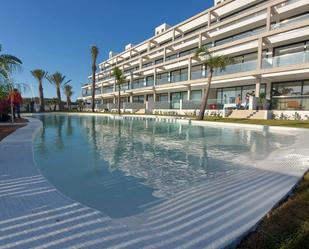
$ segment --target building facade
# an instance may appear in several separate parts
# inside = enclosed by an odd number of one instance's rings
[[[249,93],[268,101],[272,110],[293,110],[304,111],[309,110],[309,0],[228,0],[219,2],[213,7],[188,19],[178,25],[172,26],[164,24],[156,28],[155,35],[149,39],[137,45],[128,44],[123,52],[116,54],[111,52],[109,58],[100,64],[96,79],[96,101],[98,109],[116,109],[118,92],[115,80],[112,76],[112,69],[116,66],[122,69],[128,82],[121,86],[121,107],[127,109],[145,109],[151,112],[155,110],[193,110],[198,109],[203,92],[207,84],[207,70],[194,55],[197,48],[205,46],[214,54],[225,54],[234,58],[234,62],[223,70],[216,70],[213,79],[207,109],[222,109],[230,104],[234,104],[236,96],[241,95],[242,99]],[[89,82],[82,86],[82,99],[89,102],[91,98],[91,76]]]

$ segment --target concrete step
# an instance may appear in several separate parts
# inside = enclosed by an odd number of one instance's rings
[[[140,109],[134,113],[139,114],[145,114],[146,112],[146,110],[144,109]]]
[[[255,110],[233,110],[233,111],[228,117],[228,118],[243,119],[241,118],[250,119],[265,119],[266,113],[266,111],[264,110],[257,111]]]

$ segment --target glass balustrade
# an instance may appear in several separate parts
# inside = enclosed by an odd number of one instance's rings
[[[175,75],[171,75],[171,79],[170,77],[171,83],[172,83],[184,81],[187,81],[188,79],[188,74],[179,74]]]
[[[132,89],[142,88],[145,87],[143,79],[142,81],[134,82],[132,84]]]
[[[276,29],[285,27],[294,23],[304,21],[309,19],[309,13],[299,16],[286,20],[283,21],[279,23],[275,24],[272,25],[272,29]]]
[[[265,68],[271,68],[285,66],[298,64],[309,63],[309,51],[305,51],[307,52],[302,52],[290,54],[283,55],[274,57],[268,58],[263,59],[262,67]]]
[[[216,69],[214,72],[214,76],[221,76],[223,75],[236,73],[249,71],[256,70],[257,66],[257,61],[255,60],[251,60],[253,61],[249,61],[242,63],[228,65],[224,70]]]
[[[114,87],[110,87],[108,88],[103,88],[103,95],[105,93],[109,93],[114,92]]]

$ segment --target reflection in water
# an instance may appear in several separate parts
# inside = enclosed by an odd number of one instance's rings
[[[122,217],[142,212],[148,206],[168,198],[192,186],[208,179],[239,172],[241,165],[250,165],[249,161],[264,159],[273,151],[278,148],[292,143],[293,137],[282,136],[270,133],[266,130],[262,131],[239,129],[204,127],[198,127],[180,124],[156,122],[149,120],[118,119],[96,116],[73,116],[51,115],[53,116],[39,116],[44,123],[43,134],[36,139],[36,158],[43,172],[55,186],[71,197],[90,206],[98,209],[114,217]]]
[[[153,195],[159,198],[165,198],[172,194],[197,182],[206,177],[237,169],[230,166],[226,166],[226,162],[233,161],[236,157],[245,155],[250,159],[258,160],[263,159],[273,150],[287,143],[286,139],[280,136],[272,135],[270,137],[268,132],[260,132],[251,130],[237,129],[233,130],[224,128],[197,127],[185,125],[169,123],[161,123],[148,120],[142,121],[123,119],[125,120],[110,118],[92,117],[92,123],[86,117],[82,124],[86,129],[90,126],[93,127],[93,123],[96,122],[95,128],[98,135],[94,138],[93,133],[87,133],[87,137],[88,141],[92,141],[97,154],[104,160],[108,161],[109,171],[120,170],[127,176],[131,176],[145,180],[145,184],[154,188]]]

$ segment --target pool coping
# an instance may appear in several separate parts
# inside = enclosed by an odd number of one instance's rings
[[[33,150],[33,141],[36,136],[41,130],[43,126],[42,122],[40,120],[33,118],[29,118],[29,122],[25,126],[20,128],[14,132],[3,139],[0,143],[1,147],[2,146],[13,144],[21,144],[31,150],[32,154],[32,163],[31,167],[35,167],[39,173],[49,185],[56,189],[57,194],[72,203],[77,203],[85,207],[90,209],[88,210],[94,210],[92,208],[79,203],[78,201],[72,199],[64,194],[53,186],[49,181],[41,172],[34,159]],[[217,126],[237,128],[241,127],[246,128],[263,130],[267,126],[270,132],[288,133],[294,133],[296,135],[305,131],[309,132],[307,129],[295,128],[284,127],[270,126],[259,125],[243,124],[237,124],[216,122],[198,121],[194,121],[179,119],[175,119],[175,117],[155,117],[151,116],[152,119],[161,120],[161,118],[166,120],[167,119],[172,122],[176,122],[200,126]],[[249,230],[241,236],[235,239],[233,245],[237,245],[241,240],[245,236],[254,229],[260,223],[262,219],[260,219],[253,228]],[[130,115],[127,116],[123,115],[122,117],[136,118],[145,119],[146,117],[138,115],[134,116]],[[73,113],[69,115],[96,115],[100,116],[103,114],[84,113],[80,114],[76,113]],[[275,207],[284,199],[291,194],[292,188],[282,199],[277,202],[274,206]],[[99,212],[99,216],[102,218],[107,217],[103,213]],[[66,113],[56,113],[56,115],[66,115]],[[104,116],[117,116],[110,114],[104,114]],[[20,164],[20,162],[16,161],[15,164]],[[45,194],[45,199],[49,195]],[[25,166],[30,167],[30,164]],[[47,115],[51,115],[50,113],[46,114]],[[294,187],[297,185],[295,183]],[[1,150],[0,153],[1,156]]]
[[[154,115],[142,114],[138,115],[134,114],[123,114],[119,116],[118,114],[90,112],[89,113],[85,112],[80,113],[78,112],[49,112],[51,113],[45,112],[47,113],[28,113],[23,116],[30,117],[40,115],[59,115],[82,116],[94,116],[101,117],[99,116],[112,117],[118,119],[130,119],[141,120],[150,119],[156,121],[161,121],[168,122],[172,123],[189,124],[200,126],[215,126],[219,125],[223,127],[232,127],[234,128],[239,127],[263,130],[266,128],[268,128],[270,132],[283,131],[305,131],[309,132],[309,128],[302,128],[286,126],[263,125],[257,124],[234,123],[232,122],[222,122],[202,120],[198,120],[183,116],[168,116]]]

